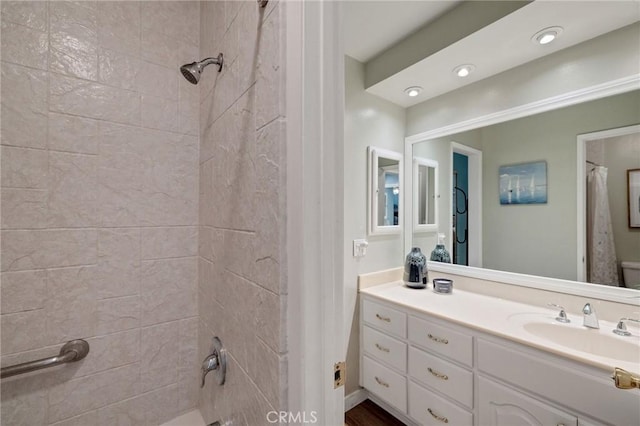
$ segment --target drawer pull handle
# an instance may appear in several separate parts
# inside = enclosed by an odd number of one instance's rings
[[[388,317],[381,316],[380,314],[376,314],[376,318],[377,318],[382,321],[384,321],[390,323],[391,321],[392,320]]]
[[[430,339],[438,343],[448,344],[448,339],[435,336],[429,333],[428,335],[429,339]]]
[[[388,353],[390,352],[390,349],[382,346],[380,344],[376,343],[375,345],[377,349],[383,352]]]
[[[383,381],[376,376],[375,375],[375,379],[378,384],[384,387],[389,388],[390,386],[389,384]]]
[[[440,379],[444,380],[448,380],[448,376],[445,374],[440,373],[436,371],[429,367],[428,370],[432,375]]]
[[[449,422],[447,418],[446,417],[438,416],[438,415],[434,413],[432,409],[428,408],[427,410],[432,417],[439,421],[444,422],[442,423],[447,423]]]

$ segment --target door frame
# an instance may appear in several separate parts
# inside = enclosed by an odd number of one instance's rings
[[[633,125],[613,129],[577,135],[577,171],[576,175],[577,179],[577,246],[577,281],[586,282],[587,275],[586,266],[587,247],[586,234],[587,217],[586,200],[586,190],[587,186],[586,181],[586,142],[594,140],[612,138],[636,133],[640,133],[640,125]]]
[[[472,214],[471,207],[468,213],[468,243],[469,249],[468,262],[468,266],[477,267],[482,267],[482,177],[482,151],[470,147],[463,144],[452,141],[450,144],[450,168],[451,178],[453,178],[453,154],[456,153],[464,155],[468,157],[468,206],[475,206],[474,211],[477,209],[477,213]],[[448,237],[453,251],[453,199],[449,204],[449,224]]]
[[[320,424],[344,424],[344,386],[334,389],[334,364],[346,358],[344,315],[343,255],[342,246],[344,231],[343,199],[344,59],[341,32],[341,3],[331,1],[280,2],[280,7],[285,7],[285,29],[281,37],[286,45],[283,60],[286,65],[285,98],[286,130],[286,245],[287,301],[286,305],[287,375],[287,397],[283,407],[299,419]]]

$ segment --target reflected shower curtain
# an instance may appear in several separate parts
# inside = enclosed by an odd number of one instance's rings
[[[587,179],[587,262],[588,282],[618,286],[619,284],[613,232],[610,214],[607,186],[607,167],[598,166],[589,172]]]

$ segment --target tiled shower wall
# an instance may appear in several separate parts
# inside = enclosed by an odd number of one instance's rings
[[[2,425],[156,425],[196,406],[198,400],[197,291],[199,88],[183,80],[177,67],[199,57],[199,2],[2,2],[1,125],[2,159],[2,241],[1,348],[3,365],[56,354],[62,343],[73,338],[87,338],[92,348],[83,362],[2,381]],[[206,79],[215,80],[214,70],[207,70]]]
[[[260,9],[253,1],[203,2],[201,12],[201,57],[214,56],[221,52],[225,55],[225,65],[221,74],[208,69],[201,78],[200,143],[199,311],[200,315],[199,354],[202,359],[207,356],[212,336],[218,336],[229,351],[227,382],[219,387],[209,375],[198,405],[206,422],[231,420],[231,424],[256,426],[268,423],[268,411],[286,410],[286,380],[287,350],[283,327],[286,308],[285,237],[285,177],[284,58],[284,2],[270,1],[265,9]]]

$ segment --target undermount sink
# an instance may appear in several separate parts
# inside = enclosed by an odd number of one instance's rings
[[[598,330],[579,327],[558,323],[546,323],[534,322],[524,324],[523,327],[525,331],[531,334],[567,348],[572,349],[602,357],[636,363],[640,362],[640,340],[637,336],[619,337],[613,334],[609,335],[602,329]]]

